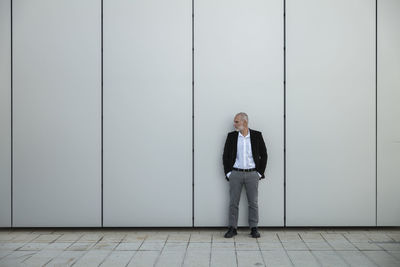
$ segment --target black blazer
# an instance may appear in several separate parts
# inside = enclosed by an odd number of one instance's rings
[[[257,171],[262,175],[260,179],[266,178],[265,177],[264,173],[266,168],[268,156],[267,151],[262,135],[260,131],[253,130],[249,128],[250,134],[250,139],[252,151],[253,159],[255,163],[255,167]],[[233,170],[233,166],[236,160],[237,150],[237,143],[239,132],[237,131],[233,131],[228,133],[224,148],[223,157],[223,162],[225,177],[226,179],[228,173]]]

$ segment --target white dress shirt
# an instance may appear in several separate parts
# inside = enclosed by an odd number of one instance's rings
[[[246,169],[255,168],[255,164],[253,159],[251,146],[250,137],[250,131],[247,132],[249,133],[245,136],[242,135],[240,131],[239,132],[237,144],[237,152],[236,159],[235,163],[233,167],[242,169]],[[228,179],[231,173],[231,172],[227,173],[227,174]],[[257,172],[260,177],[262,176],[261,174]]]

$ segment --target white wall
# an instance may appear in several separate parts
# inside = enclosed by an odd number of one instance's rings
[[[328,1],[310,0],[299,1],[287,0],[286,78],[286,120],[286,155],[286,188],[287,198],[286,213],[288,226],[375,226],[375,71],[375,0],[332,0]]]
[[[377,166],[378,176],[377,193],[378,213],[378,226],[400,226],[400,196],[399,192],[400,184],[400,123],[400,110],[399,106],[400,98],[400,48],[400,1],[396,0],[379,0],[378,3],[378,68],[377,78],[378,84],[377,109],[378,120],[377,131],[378,141],[377,145],[378,153],[378,162]]]
[[[233,131],[233,120],[236,113],[244,110],[249,116],[249,127],[261,131],[265,140],[269,156],[265,174],[267,178],[259,181],[259,226],[283,226],[283,220],[283,80],[283,2],[279,0],[269,1],[255,1],[247,2],[220,0],[205,1],[195,1],[194,42],[194,173],[195,186],[194,199],[195,226],[224,226],[228,224],[229,199],[229,184],[225,177],[222,164],[223,148],[228,132]],[[239,209],[238,226],[248,225],[248,208],[246,195],[243,187]]]
[[[12,89],[11,84],[11,1],[0,0],[0,227],[127,226],[228,226],[229,185],[224,177],[222,162],[223,147],[227,133],[232,130],[233,116],[242,110],[249,114],[250,127],[263,133],[269,155],[265,179],[259,183],[259,226],[286,226],[299,226],[400,226],[399,187],[400,134],[399,119],[400,66],[399,3],[395,0],[378,0],[378,60],[376,69],[375,0],[286,0],[286,32],[284,32],[283,0],[245,2],[220,0],[194,0],[194,29],[192,33],[192,1],[175,0],[167,2],[159,0],[141,1],[104,0],[102,11],[100,1],[13,0]],[[243,188],[239,210],[239,226],[247,226],[247,198]],[[286,36],[286,69],[284,65],[284,36]],[[286,162],[284,151],[286,136]],[[103,11],[103,33],[101,16]]]
[[[13,200],[14,226],[20,227],[37,226],[101,226],[101,64],[100,35],[101,10],[99,1],[63,1],[41,0],[33,1],[13,0],[13,138],[14,142],[13,175]]]
[[[0,227],[11,227],[11,66],[11,16],[10,1],[0,0]]]
[[[135,1],[104,1],[104,163],[104,226],[192,226],[192,113],[191,68],[192,64],[191,23],[191,2],[178,0],[168,1],[159,0]]]

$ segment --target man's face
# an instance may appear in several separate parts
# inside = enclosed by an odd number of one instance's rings
[[[234,122],[234,127],[236,131],[240,131],[244,129],[245,127],[245,121],[243,120],[242,119],[240,115],[236,116],[235,115]]]

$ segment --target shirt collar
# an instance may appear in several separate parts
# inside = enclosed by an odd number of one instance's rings
[[[239,132],[239,136],[246,137],[244,138],[250,137],[250,128],[248,131],[248,134],[245,136],[242,135],[240,131]]]

